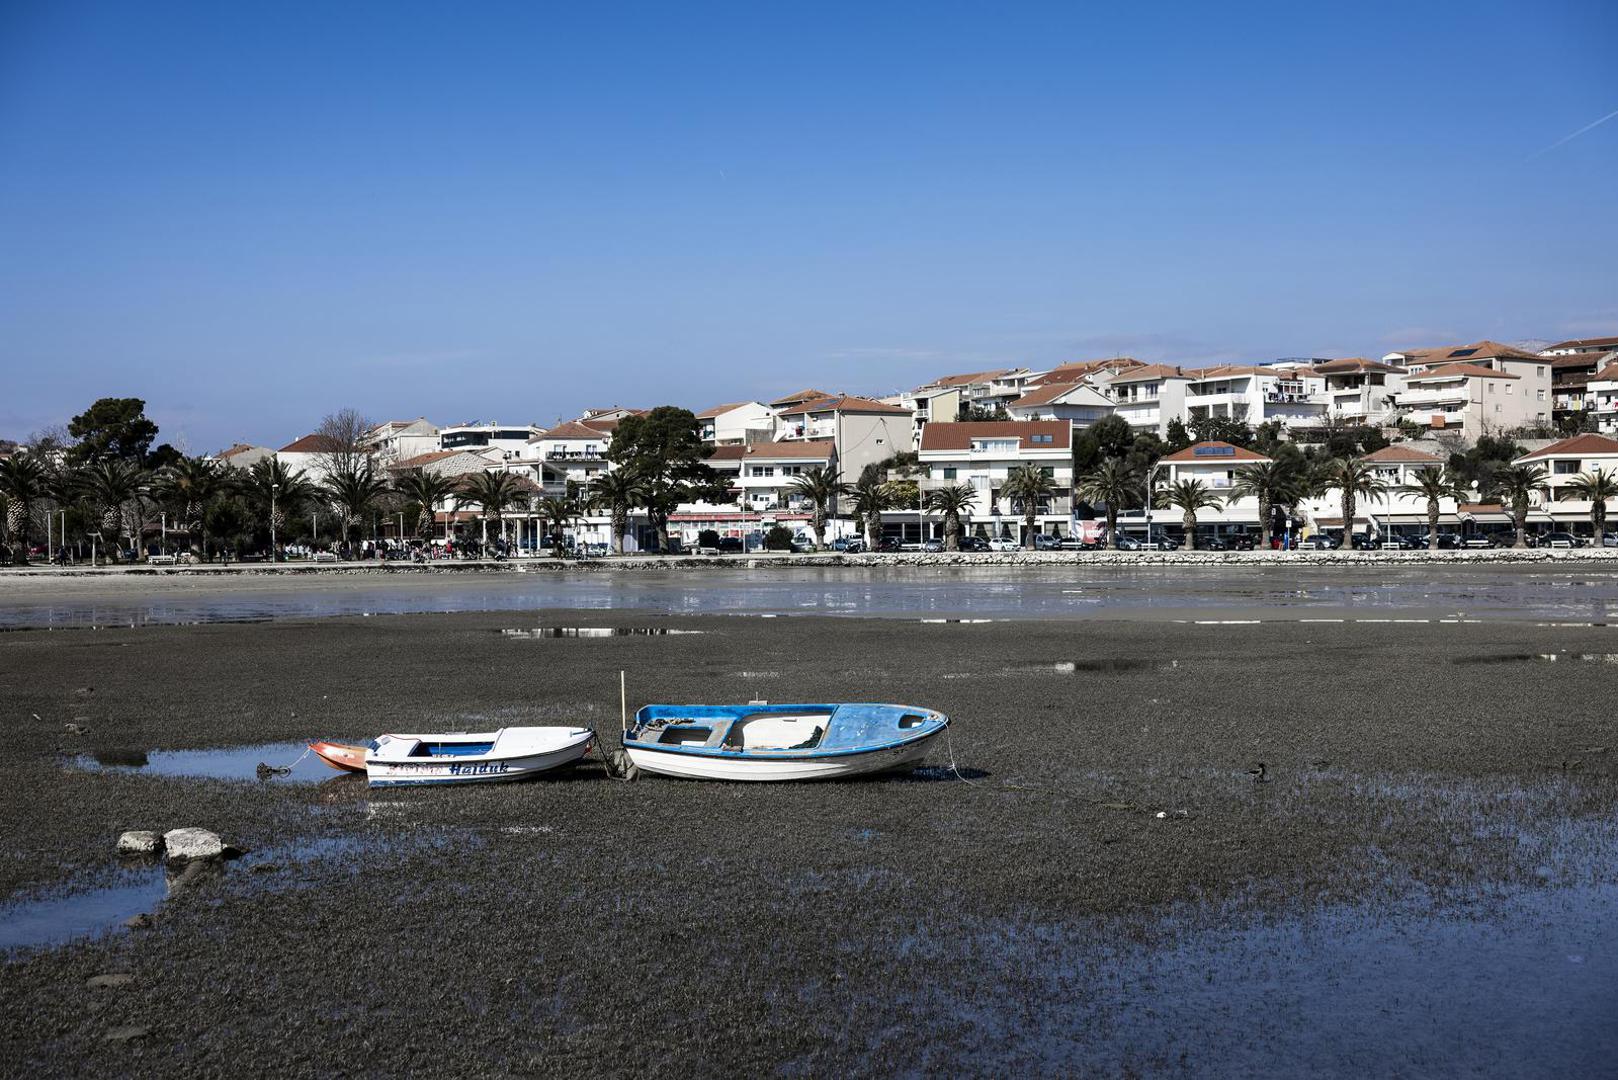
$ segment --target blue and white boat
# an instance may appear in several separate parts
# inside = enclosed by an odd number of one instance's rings
[[[594,734],[590,728],[559,727],[511,727],[488,733],[385,734],[370,742],[364,759],[370,786],[481,783],[516,780],[534,776],[574,763],[588,753]]]
[[[921,760],[950,722],[945,715],[929,709],[893,704],[847,703],[843,704],[651,705],[640,709],[623,736],[623,747],[633,763],[642,771],[675,777],[741,781],[780,781],[834,779],[912,766]]]

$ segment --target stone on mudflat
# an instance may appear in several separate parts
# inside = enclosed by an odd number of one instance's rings
[[[220,858],[224,852],[224,844],[218,835],[207,830],[195,827],[188,827],[168,831],[163,838],[167,861],[174,862]]]
[[[133,983],[135,975],[128,973],[107,973],[93,976],[86,981],[86,987],[92,989],[113,989],[126,987]]]
[[[137,913],[124,920],[123,925],[127,928],[132,930],[147,929],[153,925],[153,919],[148,913]]]
[[[122,855],[137,855],[144,856],[155,855],[161,847],[161,840],[156,832],[144,830],[124,831],[119,837],[117,843],[117,854]]]
[[[109,1030],[103,1036],[103,1041],[119,1043],[126,1043],[142,1039],[148,1036],[152,1030],[148,1025],[128,1025]]]

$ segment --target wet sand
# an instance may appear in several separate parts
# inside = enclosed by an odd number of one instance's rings
[[[0,895],[28,901],[114,881],[119,830],[204,825],[254,853],[154,908],[155,926],[11,955],[0,972],[0,1060],[9,1075],[199,1070],[397,1073],[1036,1073],[1201,1075],[1257,1072],[1584,1075],[1610,1068],[1618,1025],[1618,829],[1618,629],[1508,623],[1199,625],[1133,621],[948,622],[536,611],[0,634],[0,716],[13,750],[0,764]],[[225,782],[74,768],[68,755],[223,746],[404,729],[585,721],[616,729],[618,669],[629,670],[630,708],[649,700],[894,700],[938,707],[955,717],[951,744],[965,783],[941,762],[910,776],[833,785],[753,786],[605,779],[594,762],[556,780],[479,789],[370,792],[363,783]],[[675,636],[531,637],[499,632],[548,626],[700,629]],[[123,988],[87,989],[86,979],[129,972]]]

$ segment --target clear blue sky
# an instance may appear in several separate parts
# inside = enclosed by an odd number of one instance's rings
[[[592,405],[710,404],[801,388],[887,393],[944,372],[1122,354],[1189,364],[1293,355],[1356,355],[1455,341],[1618,333],[1618,118],[1550,147],[1617,108],[1618,3],[1114,4],[207,4],[0,1],[0,436],[21,437],[108,394],[143,396],[168,437],[204,452],[238,439],[279,445],[345,404],[373,416],[549,422]]]

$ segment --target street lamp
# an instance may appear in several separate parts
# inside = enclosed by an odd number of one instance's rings
[[[1146,491],[1145,521],[1146,527],[1146,540],[1149,547],[1152,541],[1151,525],[1153,505],[1155,501],[1155,476],[1162,466],[1162,462],[1157,462],[1149,469],[1147,478]],[[1116,548],[1116,537],[1112,544]]]

